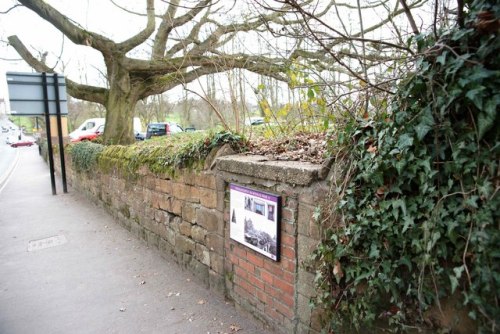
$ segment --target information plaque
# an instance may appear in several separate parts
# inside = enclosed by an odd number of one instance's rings
[[[279,261],[280,239],[280,227],[281,197],[277,195],[264,192],[230,183],[230,238],[276,261]]]

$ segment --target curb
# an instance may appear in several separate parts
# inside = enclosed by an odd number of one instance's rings
[[[2,192],[4,188],[7,184],[11,175],[18,163],[19,159],[19,150],[16,150],[16,154],[14,160],[7,171],[3,176],[1,174],[0,177],[0,193]]]

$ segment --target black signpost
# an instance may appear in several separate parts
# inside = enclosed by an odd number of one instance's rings
[[[61,159],[60,161],[61,165],[61,172],[63,184],[63,193],[67,193],[66,173],[65,169],[64,148],[62,133],[61,110],[59,91],[58,89],[55,89],[55,97],[57,102],[56,105],[57,119],[58,133],[59,151]],[[58,78],[57,74],[54,74],[54,88],[59,86],[58,82]]]
[[[56,196],[56,189],[54,163],[51,133],[50,119],[50,115],[56,115],[57,121],[62,180],[64,193],[67,193],[67,187],[65,165],[61,115],[67,115],[67,110],[65,82],[64,77],[54,73],[51,77],[44,73],[24,73],[6,72],[11,108],[11,114],[22,116],[45,116],[48,147],[48,155],[51,179],[52,194]]]

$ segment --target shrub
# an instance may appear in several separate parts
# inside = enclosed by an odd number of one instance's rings
[[[431,37],[420,38],[419,44],[423,53],[415,72],[401,87],[389,110],[375,119],[349,125],[337,138],[345,141],[349,159],[344,186],[340,185],[331,207],[333,213],[342,218],[340,224],[328,230],[314,257],[318,264],[317,285],[322,291],[315,302],[327,310],[330,327],[362,329],[383,320],[394,330],[404,330],[410,327],[440,326],[424,313],[432,306],[440,308],[442,299],[457,296],[469,317],[477,323],[479,332],[499,332],[500,252],[498,177],[500,147],[498,125],[498,107],[500,103],[500,41],[497,34],[481,30],[481,15],[489,14],[499,18],[500,6],[487,1],[475,1],[471,6],[465,27],[446,31],[436,43]]]

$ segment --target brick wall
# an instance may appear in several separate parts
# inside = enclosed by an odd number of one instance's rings
[[[171,258],[194,274],[211,289],[224,294],[235,302],[237,306],[271,326],[279,333],[319,333],[321,326],[318,320],[318,314],[310,309],[309,300],[315,293],[313,285],[314,275],[306,270],[304,264],[318,243],[319,231],[312,217],[315,208],[325,196],[328,187],[324,180],[327,167],[304,163],[267,161],[263,157],[247,156],[228,156],[217,159],[216,169],[196,173],[184,170],[177,172],[175,178],[165,175],[154,175],[143,168],[138,177],[131,178],[121,175],[118,171],[85,173],[74,173],[69,162],[67,169],[68,179],[73,188],[86,194],[90,199],[103,206],[115,217],[118,222],[149,245],[158,249],[164,257]],[[280,251],[280,260],[276,262],[249,248],[229,238],[229,183],[234,183],[280,195],[282,200]]]

